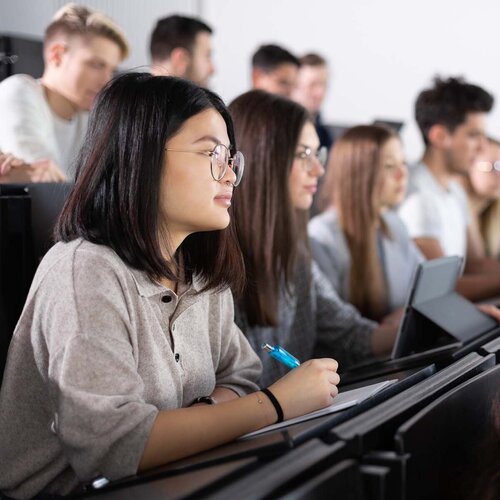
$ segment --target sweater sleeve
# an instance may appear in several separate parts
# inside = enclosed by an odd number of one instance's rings
[[[136,472],[158,410],[154,405],[148,404],[143,399],[143,382],[137,371],[137,361],[131,340],[134,323],[127,306],[127,292],[120,277],[104,259],[72,261],[73,269],[51,287],[45,287],[44,309],[42,323],[50,358],[48,375],[49,392],[54,413],[52,426],[71,465],[80,480],[87,480],[99,475],[113,480]],[[93,267],[95,272],[89,273],[89,267]]]
[[[216,385],[226,387],[231,389],[241,396],[258,390],[257,382],[262,372],[262,365],[258,357],[241,331],[236,325],[234,321],[234,306],[231,292],[228,290],[220,295],[220,321],[221,329],[219,362],[216,367]]]
[[[317,340],[314,355],[318,357],[334,357],[342,370],[355,363],[369,358],[373,355],[371,349],[371,334],[378,324],[362,317],[355,307],[341,300],[336,292],[313,261],[311,272],[312,287],[317,300]]]

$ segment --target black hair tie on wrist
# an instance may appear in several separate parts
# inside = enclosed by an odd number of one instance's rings
[[[273,405],[277,414],[277,419],[276,423],[279,423],[283,421],[284,417],[283,411],[281,406],[280,404],[272,392],[267,388],[264,388],[260,390],[267,396]]]

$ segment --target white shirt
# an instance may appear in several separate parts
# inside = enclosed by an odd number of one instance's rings
[[[438,240],[445,256],[456,255],[465,257],[467,250],[467,228],[469,221],[469,215],[466,195],[462,187],[456,181],[450,181],[447,188],[443,187],[437,180],[425,164],[421,163],[410,170],[409,192],[406,199],[399,208],[399,214],[406,225],[411,238],[432,238]]]
[[[59,117],[51,110],[40,82],[27,75],[13,75],[0,83],[0,151],[11,153],[28,162],[43,159],[53,160],[57,165],[70,179],[74,177],[73,164],[76,156],[83,142],[87,127],[88,119],[88,112],[79,112],[70,120],[65,120]]]

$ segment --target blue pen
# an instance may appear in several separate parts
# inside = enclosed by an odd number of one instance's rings
[[[278,345],[273,346],[266,343],[262,345],[263,349],[268,352],[269,355],[278,361],[290,368],[297,368],[300,364],[299,360],[293,356],[284,349]]]

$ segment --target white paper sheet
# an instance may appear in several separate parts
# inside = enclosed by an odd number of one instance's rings
[[[334,399],[333,403],[327,407],[310,413],[268,426],[244,435],[239,439],[244,439],[256,436],[263,433],[304,421],[340,411],[353,406],[370,397],[389,386],[398,380],[393,379],[382,382],[362,387],[348,391],[340,392]]]

